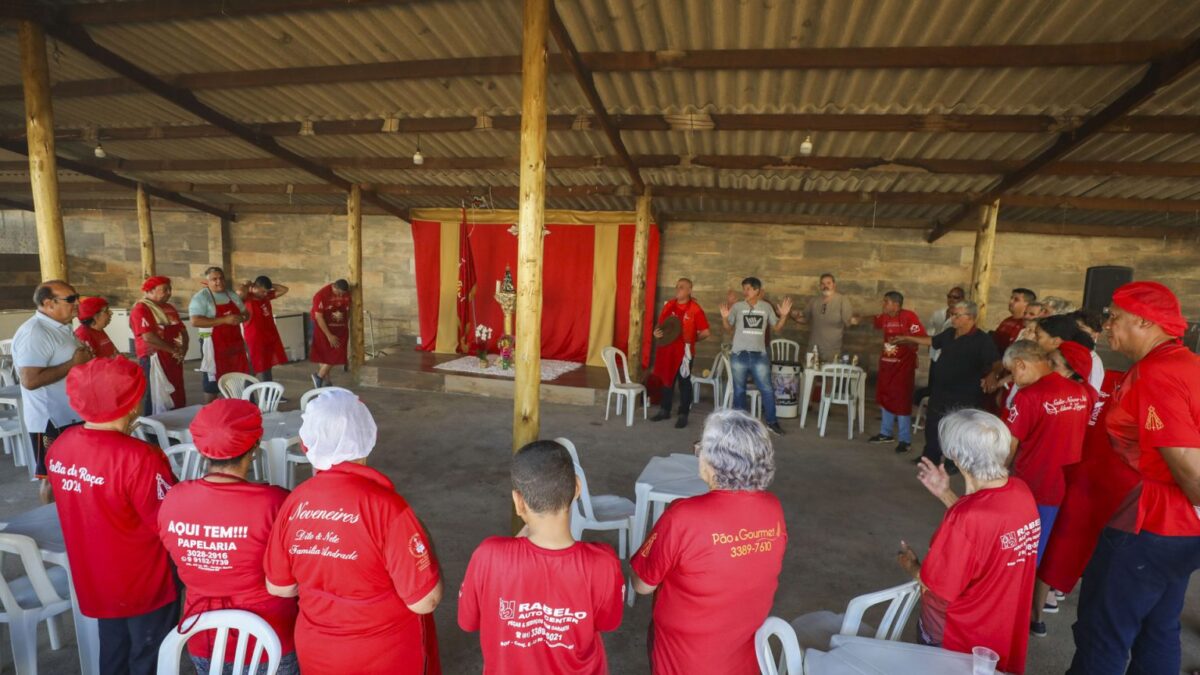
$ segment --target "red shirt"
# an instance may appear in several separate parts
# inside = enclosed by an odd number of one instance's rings
[[[161,608],[177,598],[169,557],[157,535],[157,515],[166,493],[176,482],[166,456],[158,448],[116,431],[93,430],[80,426],[68,428],[50,447],[47,454],[48,479],[52,485],[74,583],[82,614],[99,619],[134,617]]]
[[[79,325],[74,332],[77,339],[87,345],[91,349],[94,356],[98,358],[108,358],[116,355],[117,351],[114,345],[108,337],[105,331],[92,328],[91,326]]]
[[[883,313],[874,317],[874,327],[883,331],[883,350],[880,362],[886,362],[902,364],[906,361],[911,361],[911,367],[915,369],[917,365],[916,355],[918,350],[916,345],[906,344],[893,345],[888,342],[893,338],[899,336],[927,336],[926,332],[917,315],[910,310],[900,309],[896,317]]]
[[[1175,481],[1159,449],[1166,447],[1200,448],[1200,358],[1181,344],[1173,341],[1158,346],[1131,367],[1109,401],[1104,422],[1113,448],[1125,463],[1138,471],[1141,477],[1140,492],[1136,489],[1110,525],[1136,533],[1145,530],[1163,536],[1200,536],[1200,510],[1193,506]]]
[[[562,550],[541,549],[526,538],[489,537],[473,553],[459,593],[458,624],[465,632],[479,631],[485,674],[555,673],[565,675],[603,675],[608,673],[605,651],[599,632],[615,630],[621,623],[625,585],[620,562],[608,545],[581,542]]]
[[[1032,384],[1020,387],[1014,396],[1005,418],[1007,426],[1019,444],[1013,465],[1013,474],[1027,483],[1039,505],[1060,506],[1065,492],[1064,467],[1081,461],[1084,438],[1092,411],[1092,399],[1086,385],[1070,380],[1055,372],[1051,372]]]
[[[284,488],[247,482],[221,483],[200,479],[177,484],[167,495],[158,514],[158,533],[177,568],[179,577],[187,589],[186,617],[214,609],[240,609],[252,612],[267,620],[281,640],[283,653],[294,652],[293,631],[298,609],[296,599],[271,596],[266,590],[263,560],[274,521],[288,493]],[[213,630],[188,641],[188,651],[195,656],[211,659]],[[236,643],[230,640],[225,657],[226,662],[234,660]],[[252,653],[252,641],[246,653]]]
[[[435,672],[426,668],[426,636],[432,637],[433,625],[407,608],[429,594],[440,581],[439,567],[429,546],[428,536],[405,500],[397,494],[391,481],[373,468],[347,462],[316,473],[312,479],[301,483],[285,502],[274,525],[264,565],[267,579],[276,586],[299,584],[300,613],[295,632],[298,661],[302,672],[401,675]]]
[[[787,538],[782,509],[778,498],[769,492],[715,490],[706,494],[672,502],[630,564],[640,579],[648,585],[658,586],[653,611],[651,664],[655,675],[710,673],[733,675],[759,673],[754,648],[754,633],[768,616],[774,599]]]
[[[135,302],[130,311],[129,317],[131,329],[134,335],[136,355],[140,358],[148,357],[157,350],[144,341],[143,337],[144,333],[153,333],[170,343],[175,340],[167,339],[164,334],[164,326],[159,325],[150,309],[141,302]],[[177,310],[172,304],[156,303],[173,325],[181,323]],[[162,352],[160,358],[165,358],[169,356],[169,352]]]
[[[1010,316],[1004,319],[991,334],[998,351],[1003,357],[1003,352],[1016,341],[1019,334],[1023,329],[1025,324],[1023,319]]]
[[[682,328],[681,334],[683,342],[693,347],[693,355],[699,333],[710,329],[706,316],[699,304],[693,298],[682,304],[673,299],[665,303],[658,320],[658,326],[669,316],[678,316],[681,322]]]
[[[349,292],[338,295],[333,291],[332,283],[323,287],[314,295],[311,312],[314,322],[318,313],[322,314],[328,327],[332,329],[336,327],[341,328],[348,326],[351,296]]]
[[[988,646],[1000,655],[999,670],[1021,674],[1024,670],[1040,523],[1033,495],[1023,481],[1011,477],[1003,487],[982,490],[962,497],[948,510],[932,539],[929,552],[920,570],[921,581],[932,593],[947,602],[943,643],[945,649],[969,654],[974,646]]]

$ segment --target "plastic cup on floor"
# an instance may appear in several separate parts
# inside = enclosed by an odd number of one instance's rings
[[[999,659],[998,653],[987,647],[978,646],[973,648],[972,652],[973,658],[973,675],[993,675],[995,674]]]

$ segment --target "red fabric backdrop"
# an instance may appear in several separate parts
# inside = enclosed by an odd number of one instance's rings
[[[544,243],[542,334],[542,357],[581,362],[587,359],[592,297],[594,226],[550,224]],[[503,313],[494,299],[495,281],[502,278],[506,265],[512,269],[516,283],[517,239],[507,231],[511,224],[476,224],[468,225],[477,289],[475,296],[475,315],[478,322],[492,327],[495,331],[489,348],[493,351],[503,328]],[[437,340],[440,286],[440,222],[414,220],[413,226],[421,350],[434,351]],[[616,318],[613,345],[628,352],[628,315],[631,281],[634,225],[621,225],[619,232],[615,310]],[[644,354],[648,357],[652,338],[648,330],[653,323],[657,278],[659,240],[657,228],[651,228],[648,256]]]

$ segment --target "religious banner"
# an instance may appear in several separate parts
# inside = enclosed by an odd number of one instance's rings
[[[476,319],[473,309],[476,289],[476,277],[465,207],[463,208],[459,230],[459,253],[457,291],[456,295],[458,327],[457,353],[465,353],[472,352]]]

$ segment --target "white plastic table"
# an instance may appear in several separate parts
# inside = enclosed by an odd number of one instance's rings
[[[166,431],[168,437],[183,443],[191,443],[192,439],[189,426],[204,405],[197,404],[177,409],[170,410],[160,414],[147,416],[145,418],[161,423]]]
[[[4,387],[0,387],[0,403],[2,403],[16,406],[20,403],[21,397],[21,388],[19,384]]]
[[[82,675],[94,675],[99,672],[99,647],[98,624],[96,620],[81,614],[65,549],[63,535],[55,504],[48,504],[19,514],[0,524],[0,530],[7,533],[26,535],[34,539],[45,561],[62,567],[67,570],[76,636]]]
[[[657,456],[652,458],[640,474],[635,485],[635,509],[633,530],[631,534],[631,555],[638,550],[645,538],[648,524],[652,525],[649,510],[652,502],[655,506],[655,521],[666,504],[677,499],[708,493],[709,487],[699,478],[699,460],[695,455],[677,453],[665,457]]]
[[[262,446],[267,468],[267,478],[270,483],[291,489],[288,479],[287,448],[299,442],[299,430],[302,423],[302,413],[298,410],[267,413],[263,415],[263,429]]]
[[[800,428],[805,428],[808,411],[808,406],[811,401],[813,387],[818,378],[824,378],[819,368],[805,368],[803,375],[802,393],[799,400],[800,412]],[[867,383],[867,375],[864,368],[860,376],[858,384],[858,410],[859,432],[865,432],[865,394]]]
[[[973,675],[973,659],[971,655],[928,646],[856,636],[836,635],[831,638],[829,651],[810,649],[804,653],[806,675],[907,675],[917,673],[924,675]],[[1003,675],[1000,670],[996,675]]]

